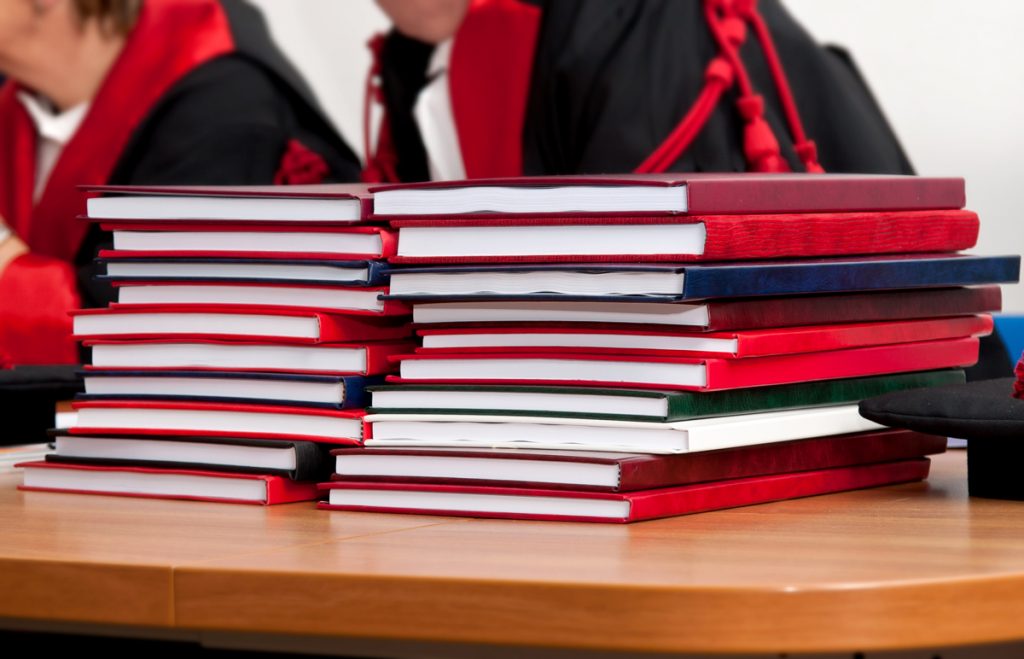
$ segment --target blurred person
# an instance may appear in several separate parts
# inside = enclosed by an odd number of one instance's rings
[[[110,287],[92,282],[92,260],[106,236],[76,217],[85,212],[85,197],[76,187],[85,184],[280,184],[355,180],[358,176],[358,161],[324,116],[310,89],[273,42],[260,13],[242,0],[0,0],[0,75],[7,79],[0,92],[0,363],[74,363],[79,356],[70,337],[69,309],[107,303]]]
[[[391,180],[639,171],[814,171],[910,174],[912,166],[849,56],[839,48],[819,46],[776,0],[413,0],[377,0],[396,28],[375,43],[374,96],[383,102],[386,118],[366,178]]]

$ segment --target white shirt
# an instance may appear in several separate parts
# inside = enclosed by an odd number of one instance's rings
[[[37,132],[36,165],[33,201],[37,202],[41,196],[64,147],[72,138],[84,119],[89,107],[88,101],[81,103],[62,112],[57,112],[49,102],[26,91],[19,91],[18,97],[34,124]]]
[[[453,39],[448,39],[435,47],[429,63],[427,73],[428,83],[418,95],[413,111],[426,150],[429,172],[432,180],[445,180],[464,179],[466,175],[450,98],[448,75]]]

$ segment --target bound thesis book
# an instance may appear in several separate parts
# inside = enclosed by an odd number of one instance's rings
[[[90,368],[81,373],[85,391],[79,400],[102,400],[106,399],[129,400],[163,399],[178,400],[213,400],[223,402],[250,402],[272,404],[325,406],[336,409],[354,409],[367,407],[370,401],[366,386],[383,383],[383,377],[347,376],[290,373],[208,370],[107,370]]]
[[[77,436],[58,434],[55,438],[55,452],[45,457],[48,462],[78,464],[94,464],[112,466],[137,466],[155,468],[197,469],[205,471],[223,471],[277,475],[295,480],[320,481],[331,474],[330,455],[324,446],[308,441],[254,440],[218,437],[183,437],[167,438],[111,436],[107,437]]]
[[[196,402],[111,400],[107,401],[79,401],[72,404],[78,414],[76,425],[68,430],[70,435],[193,436],[306,440],[334,444],[360,445],[364,437],[363,410],[331,410],[302,407]]]
[[[190,470],[154,469],[138,467],[88,465],[50,462],[30,462],[19,465],[24,471],[22,490],[127,496],[146,498],[179,499],[267,505],[317,500],[318,496],[317,486],[315,482],[294,481],[283,476]]]
[[[859,416],[856,404],[699,419],[669,423],[660,423],[544,417],[531,418],[523,416],[375,414],[365,417],[372,429],[372,437],[365,441],[367,447],[468,447],[561,449],[664,454],[702,451],[874,430],[882,427]]]
[[[105,267],[106,274],[98,276],[99,280],[114,282],[161,282],[192,283],[199,282],[325,284],[341,286],[364,286],[383,287],[389,282],[383,271],[383,261],[354,261],[228,257],[215,258],[128,256],[113,250],[101,250],[97,264]]]
[[[964,179],[882,175],[836,174],[662,173],[475,179],[471,181],[442,181],[373,187],[375,217],[434,216],[488,214],[550,215],[555,214],[620,214],[637,215],[660,214],[745,214],[954,209],[963,208],[965,198]]]
[[[320,485],[329,493],[329,500],[317,505],[324,509],[563,521],[611,522],[629,522],[701,512],[857,489],[917,481],[927,478],[929,467],[928,458],[917,459],[761,476],[631,492],[591,492],[551,489],[528,489],[447,485],[417,485],[413,484],[338,482]]]
[[[458,266],[398,269],[391,271],[390,295],[395,298],[416,301],[455,299],[504,299],[551,300],[574,299],[651,301],[656,300],[669,301],[850,292],[905,288],[930,288],[1016,282],[1019,276],[1020,256],[984,256],[945,255],[937,256],[848,257],[839,259],[812,259],[678,266],[653,266],[602,264],[475,266]]]
[[[726,332],[686,332],[646,329],[527,327],[433,329],[419,331],[422,341],[421,354],[449,353],[498,353],[526,349],[532,352],[611,354],[643,354],[728,356],[739,358],[845,349],[849,348],[989,335],[993,328],[991,315],[902,321],[780,328]]]
[[[73,312],[73,334],[79,340],[111,338],[174,338],[239,339],[254,341],[280,341],[294,343],[342,343],[360,341],[392,341],[408,338],[413,331],[404,317],[379,318],[324,312],[280,309],[275,307],[238,309],[228,306],[218,308],[213,306],[178,307],[135,305],[123,306],[115,304],[108,308],[78,310]]]
[[[558,323],[570,327],[640,325],[656,327],[674,326],[697,331],[714,331],[911,319],[984,313],[1001,310],[1001,291],[997,285],[971,288],[950,288],[839,294],[716,300],[693,304],[632,301],[627,302],[561,301],[527,301],[484,300],[416,304],[413,308],[413,321],[421,325],[443,325],[533,323],[548,327]]]
[[[372,387],[372,412],[384,414],[477,414],[574,417],[663,422],[695,418],[733,415],[776,410],[853,403],[892,391],[964,383],[963,370],[951,369],[869,377],[740,389],[717,392],[687,392],[616,388],[495,385],[399,385]],[[86,389],[88,393],[91,384],[87,376]]]
[[[302,258],[360,260],[386,258],[393,255],[396,241],[393,233],[384,228],[364,226],[340,228],[322,227],[310,228],[298,226],[266,226],[256,230],[249,225],[242,224],[237,227],[226,227],[222,225],[185,224],[180,223],[155,223],[142,230],[121,225],[102,224],[103,229],[113,231],[113,249],[131,255],[212,257],[227,256],[276,256],[286,259]]]
[[[241,282],[227,283],[206,282],[183,284],[166,282],[154,283],[138,283],[116,282],[118,303],[124,305],[232,306],[258,308],[277,307],[371,315],[405,315],[409,313],[408,307],[393,300],[385,300],[381,297],[388,292],[388,288],[352,287],[325,285],[308,286],[297,284],[261,285]]]
[[[407,351],[415,345],[409,342],[389,342],[350,344],[292,345],[275,343],[203,340],[182,340],[87,341],[83,344],[92,349],[92,367],[133,370],[142,369],[195,369],[288,372],[293,373],[323,373],[351,375],[374,375],[392,372],[394,367],[389,358]]]
[[[336,459],[333,480],[351,482],[385,482],[482,485],[521,488],[544,488],[624,492],[756,476],[907,459],[944,452],[947,440],[943,437],[896,430],[881,431],[818,438],[680,455],[662,455],[574,451],[569,450],[396,448],[335,449],[330,452]]]
[[[818,352],[745,358],[636,356],[600,354],[557,354],[526,351],[472,354],[435,352],[400,356],[400,376],[389,381],[407,383],[459,383],[591,385],[702,391],[732,389],[946,368],[966,367],[976,363],[978,355],[978,338],[961,338]]]
[[[389,259],[395,263],[452,263],[596,261],[623,262],[648,261],[705,261],[919,252],[952,252],[967,249],[975,245],[978,231],[978,216],[968,210],[894,212],[736,215],[660,217],[598,217],[550,216],[538,218],[449,218],[430,220],[396,220],[390,224],[399,229],[397,254]]]
[[[87,212],[89,220],[131,222],[148,225],[154,221],[183,222],[196,221],[257,223],[262,222],[283,222],[301,224],[349,224],[366,220],[372,209],[372,198],[366,184],[346,184],[265,186],[85,186],[85,190],[95,196],[87,200]]]

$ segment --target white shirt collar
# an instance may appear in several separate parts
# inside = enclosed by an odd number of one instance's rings
[[[18,92],[19,99],[35,125],[37,131],[41,138],[54,142],[62,146],[69,142],[83,121],[89,108],[89,102],[83,102],[62,112],[55,112],[50,104],[29,92],[23,90]]]
[[[439,74],[448,70],[454,38],[450,38],[435,46],[434,50],[429,61],[426,74],[427,79],[430,80],[434,78]]]

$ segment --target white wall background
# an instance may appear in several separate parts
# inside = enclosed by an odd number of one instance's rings
[[[968,205],[982,216],[982,232],[976,253],[999,254],[1024,252],[1024,218],[1020,211],[1024,172],[1024,41],[1018,34],[1024,19],[1024,3],[1007,0],[964,2],[957,0],[785,0],[788,7],[820,41],[845,45],[853,54],[920,174],[964,176],[968,182]],[[252,0],[262,7],[278,40],[309,79],[336,124],[358,153],[362,150],[363,91],[369,58],[365,43],[373,33],[387,29],[387,20],[371,0]],[[1024,286],[1004,288],[1005,310],[1024,313]]]

